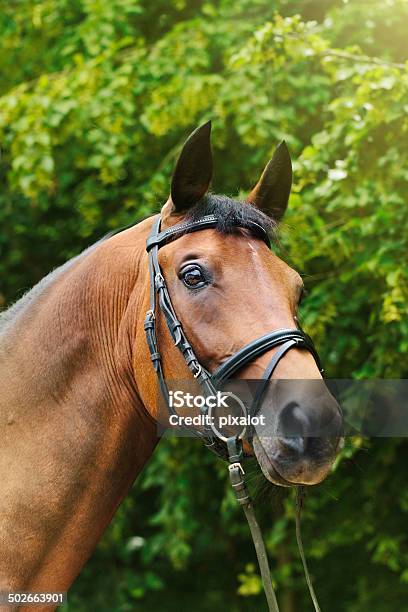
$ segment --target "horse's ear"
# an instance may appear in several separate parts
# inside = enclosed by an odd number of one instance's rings
[[[185,211],[195,204],[204,196],[208,189],[211,181],[213,169],[211,146],[210,140],[211,130],[211,120],[196,129],[189,137],[185,143],[176,164],[172,179],[171,190],[171,198],[173,205],[173,212],[177,214]]]
[[[277,221],[280,221],[283,217],[287,207],[292,183],[292,167],[290,155],[286,144],[283,140],[277,148],[272,158],[267,165],[262,174],[257,184],[247,198],[247,201],[253,204]]]

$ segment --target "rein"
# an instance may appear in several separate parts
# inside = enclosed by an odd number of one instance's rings
[[[169,400],[169,390],[164,377],[162,361],[156,330],[156,319],[157,307],[162,312],[175,346],[179,349],[190,371],[202,389],[205,396],[214,395],[219,385],[261,355],[273,348],[279,347],[266,368],[256,391],[255,397],[249,409],[242,403],[241,408],[246,416],[255,416],[259,410],[260,404],[268,383],[279,362],[291,348],[304,348],[312,354],[321,372],[320,360],[311,338],[300,329],[281,329],[272,331],[249,343],[227,359],[211,374],[199,361],[186,335],[173,307],[168,289],[158,261],[158,249],[185,234],[217,227],[218,220],[216,215],[207,215],[196,221],[180,223],[161,232],[161,216],[154,223],[146,244],[148,256],[150,283],[150,301],[144,324],[145,333],[152,363],[157,375],[161,393],[166,403],[170,415],[177,415]],[[242,507],[248,522],[257,556],[269,612],[279,612],[276,596],[273,589],[267,555],[262,536],[246,486],[242,464],[244,454],[242,444],[245,428],[240,435],[226,438],[212,425],[210,420],[210,424],[205,426],[203,432],[192,427],[183,426],[192,434],[202,439],[206,447],[228,462],[230,480],[238,502]],[[296,519],[296,535],[299,549],[309,590],[316,612],[320,611],[308,570],[304,554],[300,531],[300,515],[303,499],[300,486],[297,490]],[[270,241],[267,232],[257,223],[250,221],[241,222],[237,221],[235,225],[249,230],[270,247]],[[208,416],[208,407],[204,406],[201,411],[204,416]]]

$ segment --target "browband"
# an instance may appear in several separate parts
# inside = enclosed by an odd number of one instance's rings
[[[219,224],[219,220],[216,215],[206,215],[196,221],[184,222],[173,226],[154,235],[149,236],[146,243],[146,250],[149,252],[152,247],[156,246],[159,248],[184,234],[194,232],[200,230],[214,228]],[[262,239],[270,248],[270,239],[268,234],[262,226],[251,220],[241,221],[237,219],[232,221],[234,226],[252,230],[256,236]]]

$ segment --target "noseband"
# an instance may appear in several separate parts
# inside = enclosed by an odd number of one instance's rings
[[[161,352],[159,348],[156,327],[157,304],[163,315],[175,345],[179,350],[192,374],[201,387],[205,396],[215,394],[221,383],[232,377],[241,369],[269,350],[279,347],[272,357],[262,376],[252,403],[247,411],[250,417],[256,415],[269,380],[272,376],[279,362],[291,348],[304,348],[312,354],[320,371],[322,371],[318,355],[311,339],[299,328],[274,330],[250,342],[227,359],[211,374],[199,361],[186,335],[174,309],[158,260],[158,249],[185,234],[217,227],[218,219],[216,215],[207,215],[196,221],[180,223],[160,232],[161,220],[160,216],[154,223],[146,245],[149,259],[150,291],[150,306],[146,316],[144,328],[152,362],[157,375],[161,393],[166,403],[170,415],[176,414],[169,400],[169,390],[164,377]],[[189,426],[189,431],[195,435],[202,438],[206,446],[222,457],[226,458],[225,446],[216,429],[208,427],[204,433]],[[270,247],[270,241],[267,233],[259,224],[247,220],[244,224],[237,221],[235,225],[249,230]]]

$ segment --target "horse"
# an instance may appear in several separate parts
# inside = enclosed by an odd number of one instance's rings
[[[98,242],[45,277],[36,286],[0,316],[0,470],[2,486],[0,501],[0,591],[66,592],[97,545],[112,516],[159,443],[156,376],[145,335],[145,315],[149,308],[150,281],[146,241],[159,216],[155,215]],[[273,235],[287,208],[292,181],[292,166],[286,143],[280,144],[245,202],[209,192],[213,169],[210,136],[212,126],[209,122],[196,129],[187,140],[175,165],[169,197],[160,212],[162,232],[211,215],[215,220],[213,226],[179,234],[177,239],[164,244],[158,253],[160,268],[178,319],[201,364],[210,374],[251,341],[276,329],[298,330],[297,313],[304,285],[299,274],[267,247],[254,228]],[[299,428],[296,437],[254,435],[252,443],[245,441],[245,452],[254,454],[267,480],[281,486],[317,484],[328,475],[341,440],[339,406],[323,383],[316,394],[303,392],[301,383],[288,401],[272,405],[265,394],[259,409],[277,426],[288,418]],[[295,345],[275,364],[273,378],[322,380],[321,372],[311,351]],[[181,380],[192,376],[187,364],[175,346],[161,310],[155,315],[164,379]],[[234,375],[239,379],[259,379],[279,347],[273,347],[247,363]],[[330,421],[336,434],[328,438],[311,437],[315,421]]]

